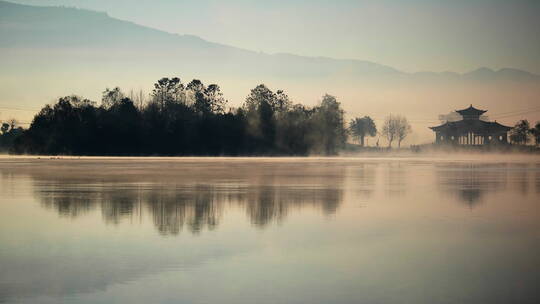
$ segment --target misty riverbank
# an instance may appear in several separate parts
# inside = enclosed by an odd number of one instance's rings
[[[364,147],[354,144],[347,144],[345,148],[337,154],[328,156],[315,154],[301,155],[282,155],[278,154],[266,155],[163,155],[156,154],[152,155],[94,155],[46,154],[15,154],[0,150],[0,160],[22,160],[27,159],[48,160],[101,159],[147,160],[194,159],[205,159],[224,160],[228,159],[245,160],[253,159],[292,160],[300,160],[363,159],[386,159],[447,160],[464,160],[471,161],[494,160],[521,160],[540,161],[540,147],[512,145],[496,146],[443,146],[432,144],[428,144],[399,148],[377,147]]]
[[[117,161],[121,162],[128,161],[140,161],[163,162],[171,161],[188,162],[192,161],[203,162],[239,162],[250,161],[289,162],[294,163],[328,161],[335,162],[352,161],[350,162],[365,161],[418,161],[422,162],[426,161],[430,162],[434,161],[451,162],[473,162],[477,163],[488,162],[517,162],[540,163],[540,153],[525,153],[513,152],[501,153],[491,152],[487,153],[476,151],[454,151],[450,153],[435,150],[431,151],[415,152],[407,148],[403,148],[382,152],[370,152],[366,150],[362,152],[346,152],[342,153],[338,156],[318,156],[314,155],[310,156],[81,156],[59,155],[24,155],[0,154],[0,164],[15,163],[19,163],[24,164],[29,162],[34,163],[68,164],[72,161]]]
[[[462,153],[476,154],[540,154],[540,147],[536,146],[507,144],[501,145],[487,145],[467,146],[427,144],[417,145],[412,145],[408,147],[399,148],[379,147],[363,147],[353,144],[347,144],[347,145],[340,155],[369,154],[389,155],[398,154],[406,154],[408,153],[417,155],[430,154],[464,154]]]

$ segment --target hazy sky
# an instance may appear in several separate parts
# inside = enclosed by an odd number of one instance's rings
[[[451,71],[463,72],[483,66],[494,68],[511,67],[540,73],[540,1],[511,0],[459,0],[449,1],[437,0],[379,1],[268,0],[262,1],[230,0],[226,1],[212,0],[183,1],[175,0],[9,0],[13,2],[40,5],[63,5],[105,11],[114,17],[179,34],[193,34],[208,40],[268,53],[284,52],[305,55],[368,60],[392,66],[407,71]]]

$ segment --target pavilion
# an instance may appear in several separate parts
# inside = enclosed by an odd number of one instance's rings
[[[436,133],[436,144],[443,144],[466,145],[472,146],[475,145],[485,145],[499,143],[508,143],[508,136],[507,134],[511,127],[505,126],[498,123],[481,120],[479,117],[487,111],[474,108],[471,104],[469,108],[455,111],[462,116],[462,120],[447,122],[439,126],[431,127],[429,128]]]

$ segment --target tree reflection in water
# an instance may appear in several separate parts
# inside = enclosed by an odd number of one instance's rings
[[[194,234],[207,230],[215,229],[219,224],[225,210],[229,207],[240,207],[244,209],[252,225],[263,228],[272,223],[281,223],[291,211],[306,207],[321,210],[326,216],[336,212],[343,198],[342,184],[345,170],[339,167],[327,169],[329,173],[317,171],[310,175],[308,167],[306,176],[297,176],[292,173],[281,175],[285,169],[279,168],[264,168],[264,173],[253,176],[246,176],[233,173],[231,180],[217,180],[190,182],[180,179],[178,183],[156,181],[146,182],[142,181],[130,182],[120,181],[67,179],[62,177],[51,178],[51,176],[33,175],[34,185],[34,192],[44,208],[54,210],[62,217],[76,218],[96,209],[100,210],[105,223],[115,225],[127,220],[150,218],[161,235],[176,235],[185,229]],[[278,179],[277,171],[281,172]]]

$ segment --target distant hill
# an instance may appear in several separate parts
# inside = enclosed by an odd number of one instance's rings
[[[233,66],[247,68],[254,68],[282,76],[329,76],[344,75],[356,77],[375,76],[401,76],[445,78],[449,79],[462,77],[468,80],[491,80],[500,79],[521,81],[528,80],[539,80],[540,76],[514,69],[502,69],[496,72],[485,67],[462,75],[450,73],[431,73],[433,72],[407,74],[390,67],[372,62],[357,60],[343,60],[321,57],[307,57],[288,54],[267,54],[249,51],[204,40],[196,36],[172,34],[109,17],[106,13],[74,8],[58,7],[42,7],[23,5],[0,1],[0,48],[32,48],[55,49],[75,48],[96,49],[120,49],[131,52],[163,52],[167,54],[175,53],[178,60],[196,59],[200,68],[206,63],[215,65],[219,58],[224,66]]]
[[[165,46],[172,47],[216,47],[227,48],[217,44],[208,42],[194,36],[172,34],[138,25],[133,23],[112,18],[105,13],[74,8],[58,7],[43,7],[23,5],[8,2],[0,1],[0,33],[3,38],[0,42],[1,47],[40,47],[49,48],[82,47],[99,48],[128,47],[132,48],[147,47],[161,48]]]
[[[197,36],[172,34],[109,17],[106,13],[73,8],[57,7],[41,7],[22,5],[0,1],[0,48],[26,48],[53,49],[80,48],[102,50],[118,49],[131,53],[152,52],[157,56],[161,53],[174,56],[176,60],[197,60],[199,68],[206,64],[210,64],[219,69],[215,64],[220,62],[226,67],[230,66],[254,68],[253,62],[258,70],[275,71],[277,65],[294,75],[316,73],[320,75],[327,75],[342,71],[353,73],[367,73],[371,74],[400,73],[395,69],[366,61],[350,60],[337,60],[329,58],[314,58],[283,54],[272,55],[254,52],[203,40]]]

